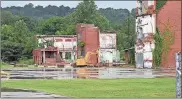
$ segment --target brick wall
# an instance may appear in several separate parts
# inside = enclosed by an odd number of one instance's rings
[[[78,40],[80,40],[84,42],[85,44],[84,48],[85,54],[90,51],[93,51],[98,49],[99,47],[99,28],[98,28],[91,24],[78,24],[76,28],[77,28],[77,35],[79,35],[78,37]],[[82,36],[81,37],[80,39],[79,37]],[[78,49],[79,51],[79,48]]]
[[[162,60],[162,67],[165,68],[175,68],[175,53],[179,51],[181,51],[181,8],[182,4],[181,6],[181,1],[167,1],[166,3],[161,9],[157,15],[157,25],[160,31],[162,32],[164,29],[164,25],[161,23],[166,23],[169,18],[170,23],[173,27],[170,29],[175,32],[173,32],[175,36],[175,40],[173,45],[171,46],[171,50],[170,50],[166,61]]]

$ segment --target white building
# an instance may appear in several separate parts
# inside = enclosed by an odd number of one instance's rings
[[[105,62],[109,63],[118,62],[120,61],[120,54],[118,50],[117,51],[116,40],[116,33],[101,33],[99,34],[100,48],[99,53],[100,61],[101,63],[105,63]]]
[[[137,11],[136,20],[136,28],[137,38],[135,47],[136,67],[139,68],[152,68],[152,50],[153,50],[155,46],[154,45],[154,38],[153,38],[156,31],[156,15],[154,11],[155,7],[154,6],[154,1],[148,0],[142,1],[144,0],[137,0],[137,8],[136,13]]]
[[[77,55],[76,56],[77,46],[77,36],[75,35],[37,35],[38,43],[40,44],[42,43],[50,40],[54,42],[53,43],[54,47],[58,47],[59,48],[59,52],[60,56],[63,60],[74,61],[76,59]],[[47,47],[45,44],[44,47]]]

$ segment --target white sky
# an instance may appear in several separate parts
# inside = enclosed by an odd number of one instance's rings
[[[82,2],[80,1],[1,1],[1,7],[5,7],[16,6],[21,6],[21,7],[25,5],[26,4],[30,3],[34,4],[34,6],[40,5],[46,7],[44,6],[51,5],[59,6],[61,5],[68,6],[72,8],[77,6],[79,2]],[[131,10],[131,9],[136,7],[136,1],[96,1],[96,3],[99,9],[100,8],[104,8],[111,7],[117,9],[121,8],[123,9],[127,8],[125,9]]]

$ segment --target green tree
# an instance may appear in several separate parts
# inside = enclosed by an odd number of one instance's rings
[[[6,25],[12,24],[19,19],[19,17],[15,15],[14,16],[11,12],[7,11],[2,11],[1,14],[1,24],[8,24]]]
[[[10,25],[3,25],[1,28],[1,59],[4,61],[8,61],[6,62],[12,61],[16,61],[20,58],[22,54],[23,48],[22,44],[18,43],[17,44],[14,40],[14,36],[13,31],[14,30],[12,26]]]
[[[1,40],[1,57],[2,61],[9,62],[14,61],[18,61],[18,58],[19,60],[22,56],[22,52],[24,48],[22,45],[23,44],[8,41],[7,40],[3,40],[2,42]]]
[[[23,52],[22,52],[24,56],[29,57],[32,55],[32,50],[36,47],[35,44],[37,42],[34,42],[34,33],[31,33],[28,28],[26,24],[23,20],[20,20],[16,22],[14,28],[14,32],[13,30],[14,35],[13,36],[14,40],[13,40],[14,42],[22,44],[24,48]]]
[[[37,20],[36,20],[33,18],[28,17],[24,16],[22,16],[21,15],[20,20],[23,20],[26,24],[29,30],[29,31],[33,32],[36,31],[38,24]]]
[[[42,34],[51,35],[56,35],[54,34],[59,35],[71,35],[75,34],[75,23],[70,21],[71,20],[70,18],[71,16],[67,17],[53,17],[47,20],[43,21],[42,20],[41,27],[41,32]]]
[[[10,25],[5,25],[7,24],[3,25],[2,24],[1,31],[1,38],[2,42],[4,40],[10,40],[11,38],[12,36],[13,38],[13,27]]]
[[[76,8],[76,22],[79,23],[90,23],[91,24],[92,23],[96,16],[97,10],[97,6],[93,0],[83,0],[83,2],[80,2]]]
[[[33,34],[31,34],[27,26],[26,27],[26,23],[22,20],[18,20],[20,21],[16,21],[13,26],[9,25],[3,25],[1,28],[2,31],[1,32],[2,41],[1,42],[2,46],[1,47],[2,50],[1,51],[3,61],[16,61],[20,58],[22,57],[26,57],[30,58],[31,54],[32,56],[32,51],[34,47],[35,49],[35,43],[33,39]]]
[[[30,37],[31,35],[26,24],[23,20],[21,20],[17,21],[14,25],[13,34],[13,41],[19,43],[26,44],[27,40],[26,42],[26,38]]]
[[[121,9],[107,8],[100,8],[99,11],[101,13],[109,20],[111,25],[114,26],[120,24],[122,24],[127,17],[128,17],[128,13],[130,13],[128,9]]]
[[[104,16],[97,10],[97,6],[94,1],[95,0],[83,0],[83,2],[80,2],[78,6],[77,6],[74,14],[76,22],[77,23],[81,23],[94,24],[100,28],[102,32],[105,28],[106,30],[109,26],[109,22],[108,19]]]
[[[133,48],[135,44],[135,39],[136,41],[135,36],[136,38],[135,27],[135,18],[133,16],[129,15],[128,17],[129,18],[125,20],[120,29],[117,35],[117,44],[118,48],[121,52],[122,56],[124,51],[126,49]],[[130,49],[129,52],[130,58],[129,63],[132,63],[133,65],[135,58],[135,54],[133,53],[135,53],[134,49]]]

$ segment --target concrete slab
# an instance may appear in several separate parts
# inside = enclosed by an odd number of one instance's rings
[[[59,97],[57,98],[61,97],[65,97],[66,96],[61,96],[53,94],[50,94],[38,92],[1,92],[1,97],[4,98],[5,97],[6,98],[11,97],[9,98],[16,97],[46,97],[44,98],[49,97]]]

